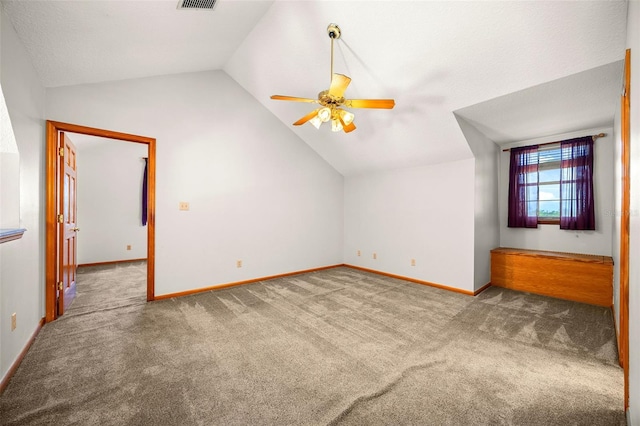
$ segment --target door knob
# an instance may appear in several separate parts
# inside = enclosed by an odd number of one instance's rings
[[[71,230],[76,232],[80,231],[80,229],[76,227],[75,228],[71,228]]]

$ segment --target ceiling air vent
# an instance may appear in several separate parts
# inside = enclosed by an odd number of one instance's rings
[[[177,9],[192,10],[213,10],[218,0],[179,0]]]

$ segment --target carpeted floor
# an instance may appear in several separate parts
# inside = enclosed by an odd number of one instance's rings
[[[0,400],[0,423],[10,425],[70,424],[93,425],[560,425],[624,425],[622,371],[618,365],[611,313],[607,309],[491,287],[475,298],[342,267],[152,303],[144,303],[144,285],[139,298],[123,297],[119,307],[102,303],[84,284],[91,282],[93,287],[127,285],[129,277],[144,276],[144,264],[119,269],[86,271],[78,279],[78,298],[66,316],[45,326]]]

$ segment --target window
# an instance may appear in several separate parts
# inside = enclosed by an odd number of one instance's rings
[[[585,137],[539,146],[531,146],[511,149],[509,194],[509,227],[518,227],[535,228],[539,224],[559,224],[561,229],[594,230],[595,226],[593,195],[593,137]]]
[[[560,143],[545,146],[539,149],[539,161],[537,211],[538,223],[560,224],[560,195],[561,161],[561,154]]]

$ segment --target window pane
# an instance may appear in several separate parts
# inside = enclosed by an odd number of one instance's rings
[[[556,183],[557,184],[543,184],[539,185],[539,197],[540,201],[553,200],[560,200],[560,184]]]
[[[547,182],[558,182],[560,179],[560,168],[553,168],[555,169],[541,170],[539,172],[539,179],[540,183]]]
[[[540,201],[539,206],[539,210],[538,217],[543,218],[559,218],[560,214],[560,200],[554,200],[552,201]]]
[[[537,201],[527,202],[527,215],[531,217],[533,217],[537,216],[538,210],[538,205]]]
[[[538,173],[536,172],[531,172],[526,174],[526,183],[537,183],[538,179]]]

